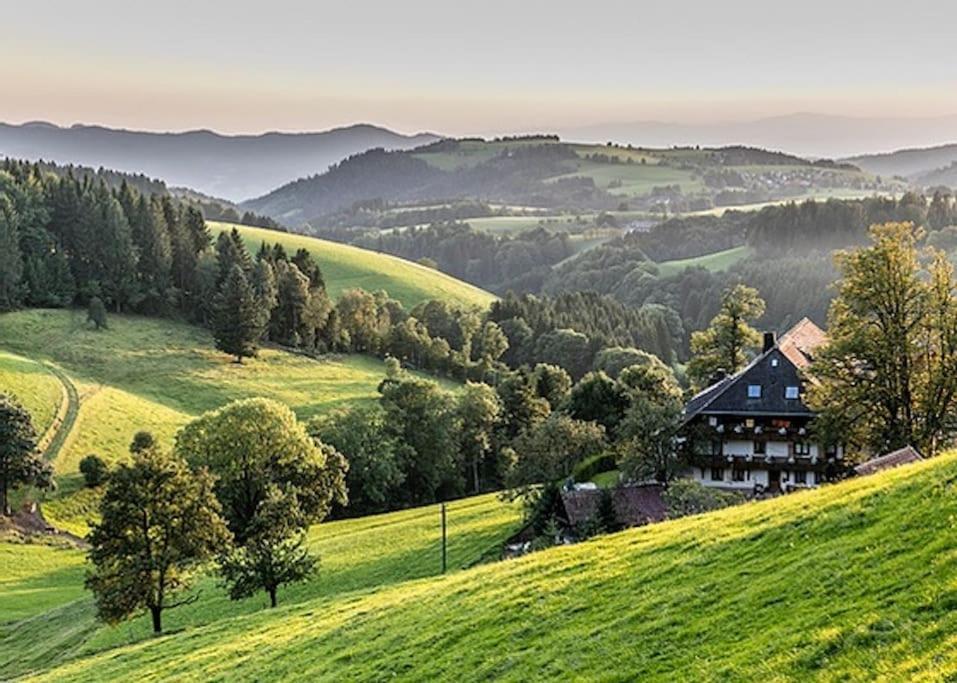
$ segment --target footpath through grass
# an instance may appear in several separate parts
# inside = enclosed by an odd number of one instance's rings
[[[38,675],[35,680],[59,681],[126,680],[408,680],[649,680],[756,681],[815,680],[953,680],[957,673],[957,458],[954,454],[867,478],[629,531],[441,577],[401,583],[338,597],[320,597],[211,623],[75,659]]]
[[[208,222],[215,239],[220,231],[237,228],[251,253],[255,254],[263,241],[281,244],[290,256],[300,248],[305,248],[315,257],[321,268],[330,296],[335,299],[344,291],[351,288],[361,288],[368,291],[385,290],[408,309],[423,301],[439,299],[462,306],[488,307],[495,298],[491,293],[441,272],[397,257],[348,245],[292,233],[287,233],[225,223]]]
[[[0,680],[74,657],[81,657],[125,646],[137,647],[152,640],[150,620],[145,615],[115,628],[95,622],[91,599],[82,589],[82,552],[39,546],[0,544],[0,567],[5,577],[0,580]],[[320,558],[320,573],[308,582],[279,590],[280,606],[273,614],[284,613],[310,603],[316,616],[390,586],[437,575],[441,568],[440,511],[437,505],[403,511],[317,525],[310,530],[307,544]],[[520,524],[520,507],[500,501],[496,495],[485,495],[448,503],[448,570],[452,574],[481,561],[499,546]],[[225,620],[239,624],[269,608],[265,594],[240,601],[230,601],[214,577],[199,580],[200,601],[164,614],[164,624],[168,633],[188,633]]]

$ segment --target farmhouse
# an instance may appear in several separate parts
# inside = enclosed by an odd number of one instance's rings
[[[827,479],[843,456],[841,447],[828,447],[810,440],[808,425],[814,414],[804,403],[804,381],[801,373],[810,363],[815,349],[826,340],[824,332],[805,317],[778,340],[773,333],[765,333],[762,353],[742,370],[730,376],[716,378],[714,383],[693,397],[685,408],[682,446],[689,475],[704,485],[753,493],[786,491],[790,489],[815,486]]]

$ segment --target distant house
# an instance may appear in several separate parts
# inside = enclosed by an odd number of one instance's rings
[[[746,492],[775,492],[818,485],[836,471],[844,455],[840,446],[827,447],[810,439],[808,428],[814,414],[804,402],[804,380],[801,373],[810,363],[816,349],[826,340],[824,332],[805,317],[778,340],[773,333],[765,333],[762,353],[743,369],[733,375],[715,378],[715,382],[692,398],[685,408],[682,447],[688,475],[707,486]]]
[[[857,465],[854,469],[855,475],[867,475],[894,468],[906,464],[919,461],[923,459],[919,452],[910,445],[900,449],[872,459]]]

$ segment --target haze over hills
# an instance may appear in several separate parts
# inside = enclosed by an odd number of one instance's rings
[[[944,172],[957,161],[957,143],[932,147],[901,149],[890,153],[865,155],[849,158],[848,161],[872,173],[887,175],[898,175],[910,178],[924,185],[942,184],[952,184],[953,180],[951,170],[951,183],[945,183]]]
[[[0,123],[0,156],[78,164],[146,174],[163,180],[170,186],[184,186],[214,196],[237,201],[261,195],[290,181],[325,170],[329,165],[351,155],[371,148],[408,149],[437,140],[437,136],[425,133],[407,136],[376,126],[361,124],[320,132],[300,133],[271,132],[258,135],[225,136],[205,129],[174,133],[145,132],[85,125],[62,127],[40,121],[19,125]]]
[[[609,140],[646,146],[663,146],[697,144],[704,146],[745,145],[775,149],[802,156],[834,158],[888,152],[901,148],[926,147],[957,140],[957,115],[920,118],[886,117],[863,118],[812,113],[796,113],[788,115],[764,118],[756,120],[691,124],[658,121],[638,121],[601,124],[560,130],[563,137],[584,141],[604,142]]]

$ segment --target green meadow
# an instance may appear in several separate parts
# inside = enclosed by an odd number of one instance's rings
[[[276,680],[342,681],[363,680],[589,680],[622,681],[952,680],[957,674],[957,527],[957,455],[951,454],[882,474],[632,530],[440,576],[434,575],[434,550],[421,552],[433,572],[365,585],[358,580],[339,592],[289,594],[277,610],[261,609],[262,599],[230,613],[214,601],[197,619],[184,614],[167,635],[147,639],[141,621],[112,630],[92,627],[88,641],[70,636],[89,622],[81,599],[8,630],[0,649],[8,659],[0,670],[7,677],[33,670],[26,680],[53,681],[168,680],[195,681]],[[391,553],[391,541],[372,532],[370,546],[346,562],[373,562],[379,552]],[[65,656],[49,654],[50,645],[31,624],[43,622],[52,642],[72,643]],[[319,526],[317,543],[337,526]],[[338,569],[326,564],[327,580],[334,583]],[[375,518],[340,524],[376,524]],[[326,563],[334,562],[335,552],[326,551]]]
[[[660,276],[665,276],[677,274],[689,267],[701,267],[713,272],[725,271],[734,264],[747,258],[751,255],[752,249],[746,245],[737,247],[697,257],[661,262],[657,264]]]
[[[493,295],[479,288],[433,269],[396,257],[348,245],[296,234],[215,222],[208,222],[214,238],[222,231],[237,228],[251,253],[255,254],[262,242],[281,244],[290,255],[300,248],[308,250],[320,265],[330,296],[336,298],[346,289],[361,288],[369,291],[384,290],[408,308],[429,299],[441,299],[464,306],[486,307],[495,299]]]
[[[237,399],[261,396],[287,403],[303,420],[337,406],[375,400],[379,382],[386,376],[383,361],[363,355],[331,356],[317,359],[272,348],[261,349],[259,356],[238,365],[214,348],[211,334],[202,328],[172,321],[135,316],[110,315],[108,331],[94,331],[86,322],[86,312],[75,310],[30,310],[0,315],[0,348],[6,355],[1,358],[0,390],[14,393],[43,419],[43,406],[60,399],[58,380],[33,361],[53,362],[67,374],[79,390],[80,407],[76,423],[54,463],[59,489],[43,503],[44,514],[51,523],[81,535],[97,499],[92,492],[82,489],[77,463],[91,452],[112,463],[126,457],[133,433],[142,429],[152,431],[162,442],[170,443],[177,429],[198,415]],[[34,384],[24,369],[35,369],[44,380]]]

